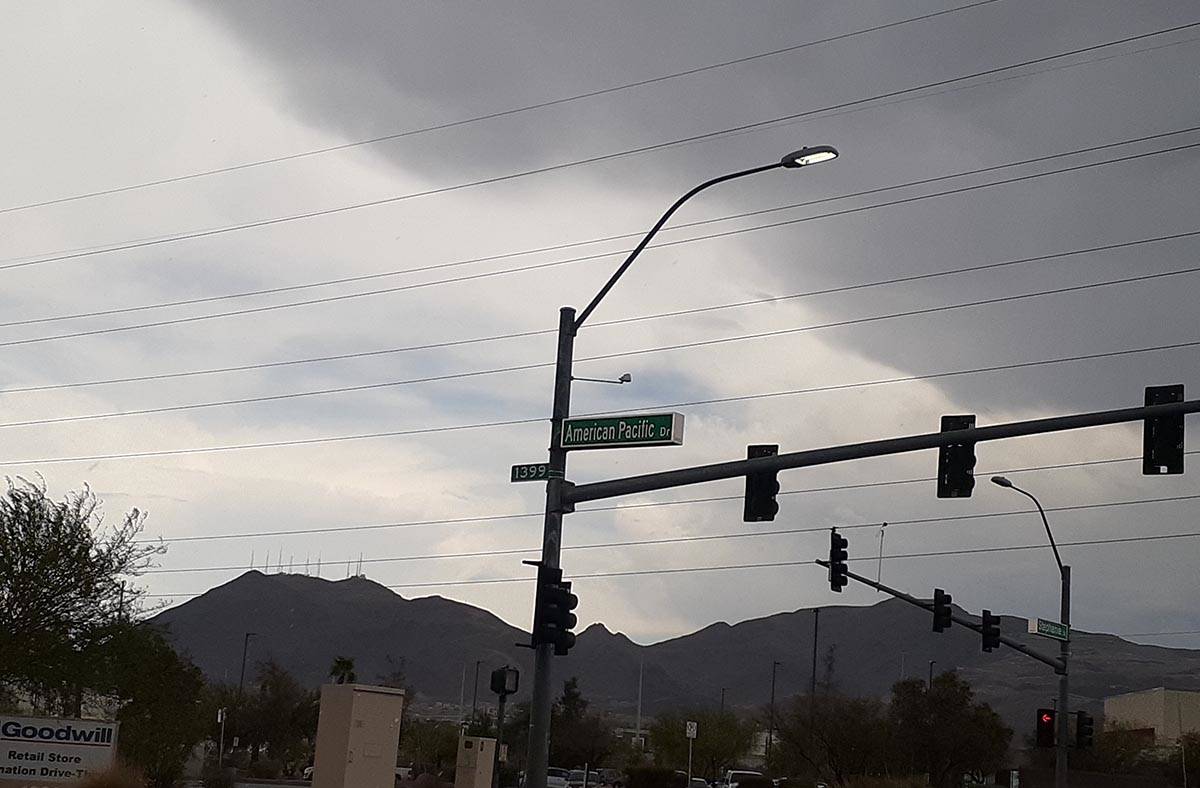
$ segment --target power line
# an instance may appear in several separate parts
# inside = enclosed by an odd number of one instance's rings
[[[395,522],[223,534],[210,534],[137,540],[137,543],[176,543],[306,535],[449,525],[488,523],[492,521],[534,518],[544,516],[544,512],[515,513]],[[577,513],[599,512],[741,500],[743,496],[737,495],[648,502],[578,508]],[[1139,461],[1141,456],[1102,459],[994,470],[977,474],[981,476],[993,474],[1011,474],[1080,468]],[[787,491],[782,491],[779,495],[799,495],[935,482],[935,477],[916,478],[843,484]],[[1200,450],[1191,450],[1184,454],[1200,454]],[[959,519],[975,517],[969,514]]]
[[[164,302],[0,322],[0,327],[20,326],[129,313],[263,295],[342,284],[369,279],[455,267],[639,237],[643,234],[635,232],[583,240],[561,244],[373,274],[336,278],[301,284]],[[803,201],[775,207],[720,216],[673,225],[669,230],[679,230],[866,196],[1037,163],[1185,134],[1200,130],[1200,126],[1186,128],[1091,146],[1010,162],[838,195]],[[545,267],[612,257],[624,253],[618,251],[575,257],[533,267]],[[341,295],[330,300],[368,296],[414,288],[410,285],[397,288],[386,288]],[[718,235],[691,238],[653,244],[650,248],[672,246],[724,236]],[[489,272],[489,276],[531,270],[529,266]],[[451,279],[417,285],[421,287],[465,280]],[[324,303],[324,299],[297,301],[294,305]],[[751,227],[736,232],[746,232],[758,229]]]
[[[1079,59],[1072,62],[979,81],[974,83],[876,103],[866,106],[831,112],[797,120],[786,120],[765,128],[781,128],[891,107],[896,105],[928,99],[1032,77],[1089,66],[1108,61],[1199,42],[1200,37],[1190,37],[1155,45],[1132,48],[1116,53]],[[493,255],[487,258],[428,265],[407,269],[343,277],[339,279],[239,293],[216,298],[244,296],[303,289],[330,284],[363,281],[418,271],[424,271],[521,255],[527,252],[520,251]],[[92,245],[61,250],[54,254],[83,251],[103,252],[107,247],[103,245]],[[584,241],[563,243],[540,250],[545,251],[587,245],[595,241]],[[0,258],[0,262],[31,260],[30,254],[6,258]],[[135,240],[158,240],[170,236],[160,235]],[[172,303],[198,303],[207,299],[202,298]],[[637,232],[609,238],[639,237]],[[756,131],[752,130],[731,135],[738,136]]]
[[[495,277],[514,273],[553,267],[612,254],[606,253],[579,258],[530,265],[481,273],[341,295],[171,319],[0,342],[0,347],[20,346],[60,340],[101,335],[149,328],[184,324],[227,317],[261,313],[317,304],[336,302],[358,297],[420,289],[447,284]],[[1200,142],[1116,158],[953,189],[803,217],[658,244],[656,248],[703,240],[727,237],[760,230],[789,226],[822,219],[853,214],[875,209],[907,204],[933,198],[960,194],[977,190],[1141,159],[1200,147]],[[1166,134],[1186,133],[1200,128],[1196,127]]]
[[[59,204],[185,181],[375,144],[452,128],[614,93],[793,52],[806,48],[847,39],[990,4],[999,0],[982,0],[976,2],[785,47],[627,83],[509,109],[371,138],[196,172],[2,208],[0,214]]]
[[[1128,248],[1151,243],[1195,237],[1200,234],[1197,230],[1016,259],[932,272],[893,277],[865,282],[697,308],[677,310],[596,322],[593,327],[623,324],[670,317],[839,293],[874,287],[931,279],[946,276],[990,270],[1084,254]],[[0,394],[7,394],[198,376],[367,357],[499,340],[555,334],[551,329],[487,336],[415,346],[407,346],[324,356],[168,373],[163,373],[57,384],[31,385],[0,390]]]
[[[48,256],[18,263],[0,265],[0,270],[21,268],[115,252],[131,250],[304,220],[397,203],[402,201],[504,182],[712,139],[806,117],[910,94],[1072,56],[1198,27],[1200,21],[1141,34],[945,79],[801,112],[662,142],[467,182],[368,201],[236,224],[205,230],[181,233],[164,237],[109,246],[102,249]]]
[[[1200,272],[1200,265],[1190,268],[1020,294],[965,302],[797,327],[611,353],[582,358],[578,361],[631,357],[640,355],[801,333],[825,328],[864,324],[902,317],[918,316],[1040,297],[1135,283]],[[75,416],[57,417],[0,423],[0,429],[76,422],[251,404],[374,390],[409,384],[546,368],[550,363],[538,363],[414,379],[320,389],[316,390],[184,404]]]
[[[813,560],[761,562],[694,567],[664,568],[586,573],[571,575],[571,581],[581,580],[656,575],[666,575],[718,571],[730,571],[807,566],[817,566]],[[883,560],[899,560],[1037,550],[1045,550],[1046,544],[1035,544],[972,548],[942,551],[884,555]],[[1084,540],[1058,543],[1064,547],[1074,547],[1140,543],[1200,537],[1200,531],[1180,533]],[[391,584],[384,585],[390,589],[402,589],[534,582],[535,577],[505,577],[444,581]],[[177,594],[145,594],[149,598],[197,597],[199,593]],[[879,556],[867,556],[849,560],[879,560]]]
[[[576,551],[717,541],[828,532],[830,526],[809,527],[735,532],[731,533],[640,539],[562,546],[562,551]],[[401,556],[364,558],[358,561],[364,564],[471,558],[530,554],[540,550],[540,544],[523,548],[503,549]],[[1058,512],[1087,510],[1200,499],[1200,494],[1054,507],[1046,511]],[[1028,509],[1010,511],[901,520],[888,520],[888,526],[926,524],[1029,515]],[[238,571],[249,568],[244,565],[148,569],[145,574],[163,574]],[[840,530],[849,530],[878,527],[879,522],[835,525]]]

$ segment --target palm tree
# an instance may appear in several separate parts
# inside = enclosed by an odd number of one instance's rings
[[[338,684],[353,683],[357,682],[357,676],[354,669],[354,659],[350,657],[340,656],[335,657],[329,672],[330,677]]]

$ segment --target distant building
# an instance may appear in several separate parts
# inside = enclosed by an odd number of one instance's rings
[[[1152,689],[1109,697],[1104,700],[1105,724],[1118,723],[1134,729],[1152,732],[1155,743],[1162,747],[1177,743],[1182,733],[1200,731],[1200,692],[1172,690],[1160,687]]]

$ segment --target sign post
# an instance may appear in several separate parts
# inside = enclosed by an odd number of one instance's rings
[[[113,764],[119,723],[95,720],[26,717],[0,714],[0,738],[4,745],[0,750],[0,786],[18,786],[22,788],[37,788],[73,783],[87,775],[104,771]]]
[[[688,741],[688,767],[687,772],[688,784],[688,788],[691,788],[692,773],[693,767],[693,746],[698,734],[698,723],[694,721],[686,721],[686,734]]]

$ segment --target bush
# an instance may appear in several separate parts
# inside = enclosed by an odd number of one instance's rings
[[[122,767],[115,767],[101,774],[90,775],[75,785],[75,788],[141,788],[146,784],[141,774],[134,770]]]

